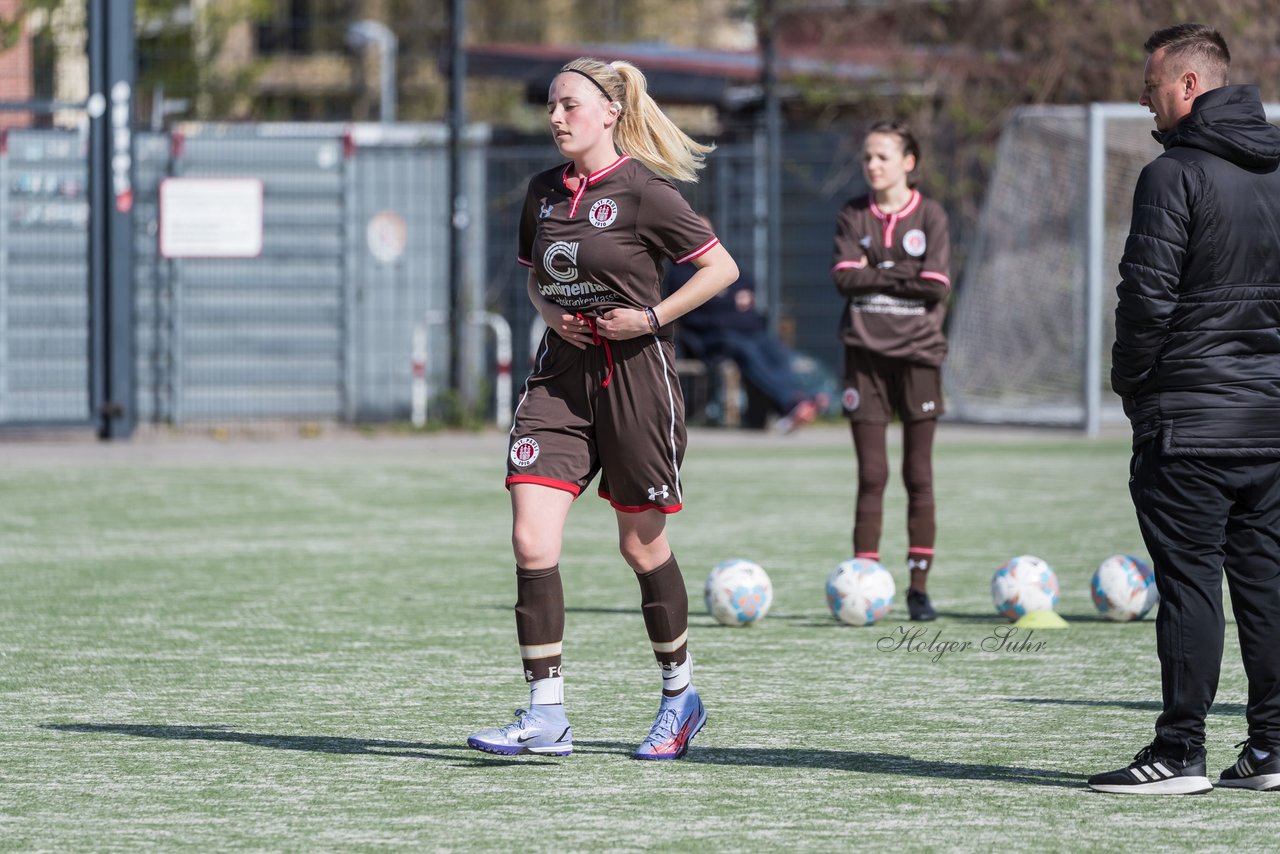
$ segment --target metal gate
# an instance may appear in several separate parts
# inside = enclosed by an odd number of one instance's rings
[[[0,268],[0,424],[87,424],[90,420],[88,330],[88,237],[89,207],[87,197],[86,136],[77,132],[10,129],[0,137]]]
[[[139,133],[133,136],[131,273],[132,415],[141,423],[180,425],[274,419],[360,421],[408,418],[414,378],[414,329],[426,322],[430,328],[425,377],[433,389],[446,388],[451,342],[447,323],[449,204],[443,188],[449,143],[444,125],[190,125],[173,134]],[[88,379],[92,374],[89,222],[84,133],[68,130],[12,130],[0,152],[0,425],[86,424],[94,418]],[[248,179],[262,182],[262,246],[258,256],[245,258],[161,257],[161,184],[175,178]],[[470,280],[465,305],[484,309],[486,222],[481,218],[469,228]],[[485,197],[484,128],[475,128],[464,158],[464,192],[473,200]],[[478,382],[481,331],[468,328],[458,345],[472,382]]]
[[[59,8],[61,90],[39,99],[31,61],[32,43],[24,23],[19,19],[17,43],[0,55],[0,425],[96,425],[103,436],[129,435],[133,425],[132,392],[130,283],[132,278],[132,120],[134,65],[133,4],[92,0]],[[40,125],[57,125],[65,130],[43,129]]]
[[[169,138],[139,137],[136,281],[139,411],[145,421],[175,425],[248,419],[318,419],[350,422],[407,418],[410,413],[415,325],[447,312],[449,208],[443,188],[448,151],[444,125],[189,125]],[[263,187],[263,241],[260,255],[242,259],[160,258],[156,237],[162,214],[156,202],[161,181],[176,177],[256,179]],[[444,326],[432,333],[428,366],[432,387],[444,388],[451,342]],[[476,199],[484,195],[481,132],[467,154],[465,192]],[[483,222],[471,228],[472,252],[485,241]],[[458,343],[464,351],[475,346],[470,338]]]

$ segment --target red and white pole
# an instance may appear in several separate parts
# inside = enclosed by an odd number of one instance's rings
[[[426,426],[427,417],[428,387],[427,373],[428,341],[427,320],[424,316],[414,327],[412,338],[411,363],[412,374],[411,397],[411,423],[416,429]]]
[[[502,315],[494,313],[474,312],[471,317],[472,323],[477,325],[484,324],[492,330],[495,340],[495,424],[500,427],[509,427],[512,415],[511,407],[512,385],[512,335],[510,325]]]

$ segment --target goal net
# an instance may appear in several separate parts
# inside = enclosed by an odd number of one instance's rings
[[[950,352],[944,368],[949,413],[960,421],[1078,427],[1095,434],[1101,424],[1124,419],[1118,401],[1108,387],[1118,266],[1130,225],[1132,193],[1141,169],[1163,150],[1152,137],[1153,121],[1147,110],[1138,106],[1098,104],[1089,106],[1025,107],[1014,114],[1002,133],[976,239],[970,250],[956,294],[949,328]],[[1273,122],[1280,112],[1268,106]]]

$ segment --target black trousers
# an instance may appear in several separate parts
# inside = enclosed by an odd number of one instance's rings
[[[1164,455],[1158,438],[1136,448],[1131,465],[1130,489],[1144,541],[1150,554],[1161,599],[1156,619],[1157,647],[1161,668],[1164,710],[1156,722],[1156,752],[1178,758],[1193,758],[1204,754],[1205,720],[1218,686],[1225,628],[1220,581],[1226,572],[1248,686],[1247,717],[1249,737],[1255,747],[1280,749],[1280,458],[1190,457]]]

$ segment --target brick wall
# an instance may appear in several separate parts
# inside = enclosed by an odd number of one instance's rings
[[[0,53],[0,101],[22,101],[32,98],[32,52],[30,36],[24,31],[17,44]],[[0,111],[0,129],[14,127],[24,127],[31,125],[31,114],[26,112]],[[21,0],[0,0],[0,18],[11,20],[17,16],[23,4]]]

